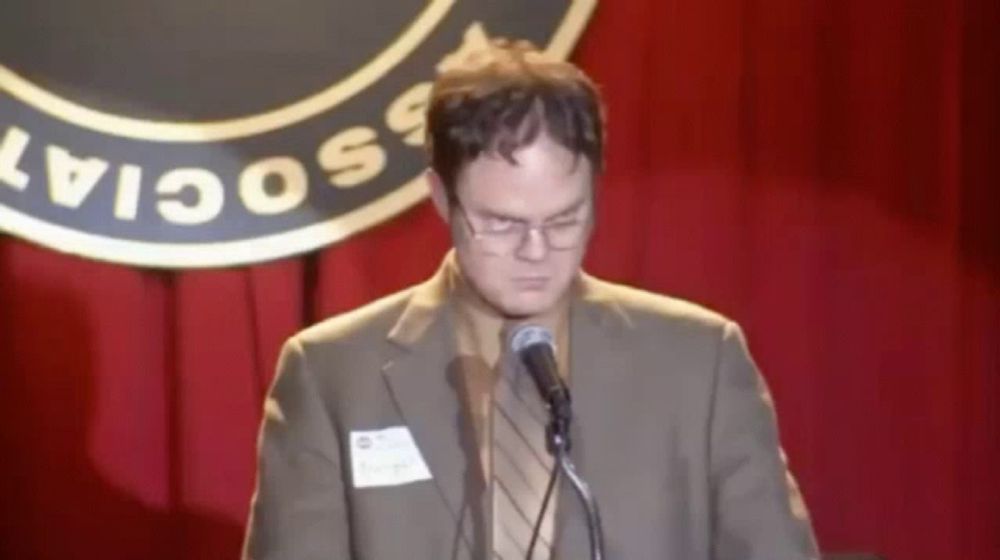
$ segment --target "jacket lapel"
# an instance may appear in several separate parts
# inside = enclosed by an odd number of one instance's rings
[[[622,343],[631,320],[602,282],[582,273],[579,282],[579,296],[573,300],[570,313],[570,376],[569,380],[574,417],[571,427],[571,457],[582,477],[587,481],[599,505],[601,501],[601,488],[609,486],[600,477],[614,477],[615,473],[607,473],[595,468],[595,460],[603,453],[601,440],[596,436],[619,410],[630,403],[611,402],[609,398],[615,394],[613,384],[619,382],[629,366],[629,357]],[[563,476],[559,491],[558,516],[555,547],[556,557],[562,559],[589,558],[590,548],[585,510],[567,479]]]
[[[464,414],[460,395],[452,380],[458,378],[452,370],[457,367],[452,313],[448,299],[446,270],[443,265],[436,275],[416,288],[405,310],[388,336],[394,351],[382,368],[387,385],[430,470],[438,490],[460,528],[455,537],[464,539],[462,545],[451,547],[456,551],[461,548],[476,550],[486,542],[483,536],[482,508],[478,506],[482,479],[476,457],[474,438]]]

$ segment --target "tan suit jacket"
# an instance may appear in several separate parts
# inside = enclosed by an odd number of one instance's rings
[[[259,444],[259,470],[243,558],[258,560],[436,560],[485,558],[485,519],[467,421],[454,383],[455,335],[442,272],[424,283],[307,329],[287,341],[265,409]],[[575,418],[572,457],[600,502],[608,560],[793,560],[818,558],[808,516],[780,450],[773,407],[766,387],[751,360],[738,326],[723,317],[689,303],[606,282],[581,274],[570,312],[571,388]],[[396,486],[353,488],[348,440],[351,430],[374,430],[394,426],[408,426],[434,479]],[[560,490],[554,555],[561,560],[580,560],[590,557],[585,518],[573,492],[564,482]]]

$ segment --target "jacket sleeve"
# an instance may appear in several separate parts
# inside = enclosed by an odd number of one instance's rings
[[[713,501],[713,560],[811,560],[819,558],[807,511],[795,481],[788,469],[779,441],[774,408],[768,388],[749,355],[742,332],[736,324],[729,322],[723,330],[718,357],[711,421],[710,463]]]
[[[258,462],[257,483],[251,507],[243,553],[243,560],[322,560],[351,558],[343,472],[337,432],[321,399],[301,344],[294,338],[286,343],[282,351],[275,380],[266,400],[258,444]]]

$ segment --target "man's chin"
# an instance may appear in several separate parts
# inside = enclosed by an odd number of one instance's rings
[[[500,311],[506,316],[511,319],[519,320],[528,319],[542,315],[551,310],[555,303],[554,298],[548,296],[544,294],[531,295],[519,294],[517,297],[506,300]]]

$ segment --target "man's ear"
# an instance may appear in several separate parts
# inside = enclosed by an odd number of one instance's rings
[[[438,173],[432,169],[428,168],[425,173],[430,189],[431,199],[438,213],[445,223],[450,223],[450,206],[446,189],[443,181]]]

